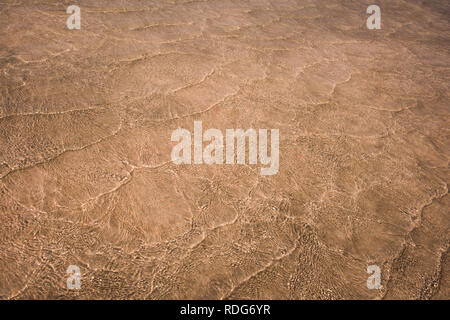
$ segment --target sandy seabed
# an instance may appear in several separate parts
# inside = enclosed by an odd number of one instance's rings
[[[199,1],[76,1],[81,9],[81,30],[67,30],[69,0],[0,1],[0,298],[5,299],[424,299],[450,299],[450,262],[448,254],[450,217],[448,189],[450,145],[449,71],[450,53],[450,2],[434,0],[376,0],[381,9],[382,30],[368,30],[366,8],[376,1],[326,0],[272,1],[217,0]],[[204,128],[280,129],[279,170],[275,175],[261,176],[258,165],[176,165],[171,162],[171,133],[178,128],[193,130],[194,121],[202,121]],[[73,264],[81,269],[81,290],[68,290],[66,269]],[[366,284],[370,265],[380,266],[382,288],[370,291]]]

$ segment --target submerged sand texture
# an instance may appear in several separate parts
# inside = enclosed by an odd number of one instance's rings
[[[449,163],[450,4],[446,1],[338,0],[232,0],[113,1],[0,0],[0,299],[436,299],[450,299],[450,265],[449,254],[450,199],[448,195]],[[261,176],[258,165],[176,165],[171,162],[171,132],[180,127],[192,131],[195,120],[202,121],[204,128],[280,129],[280,167],[277,175]],[[366,29],[366,8],[373,3],[381,6],[382,30]],[[368,265],[378,265],[382,271],[381,290],[369,290],[366,285]],[[68,30],[66,8],[73,3],[81,7],[81,30]],[[81,290],[66,289],[67,268],[71,265],[80,266]]]

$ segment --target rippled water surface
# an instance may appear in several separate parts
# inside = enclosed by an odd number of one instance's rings
[[[446,1],[376,1],[381,8],[381,30],[366,29],[367,8],[373,1],[328,0],[218,1],[76,1],[81,9],[81,30],[70,30],[66,27],[68,1],[0,1],[0,299],[60,298],[213,299],[227,298],[296,299],[450,298],[450,262],[448,254],[450,217],[448,191],[450,144],[449,120],[450,4]],[[171,132],[180,127],[192,131],[195,120],[202,121],[204,129],[253,128],[280,129],[280,167],[277,175],[261,176],[257,165],[176,165],[171,162]],[[66,269],[73,264],[81,269],[81,290],[66,289]],[[368,265],[380,266],[382,289],[370,291],[366,286]]]

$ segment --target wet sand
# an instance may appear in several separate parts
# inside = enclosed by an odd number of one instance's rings
[[[0,1],[0,299],[450,299],[449,228],[450,224],[449,163],[450,4],[445,1],[375,1],[381,8],[382,30],[368,30],[366,9],[373,1],[299,1],[118,1],[76,1],[81,8],[81,30],[68,30],[66,8],[73,3],[65,1]],[[261,176],[258,165],[175,165],[171,160],[171,133],[179,127],[193,131],[194,121],[202,121],[204,128],[280,129],[280,163],[277,175]],[[368,265],[380,266],[382,288],[370,291],[366,286]],[[81,290],[69,290],[66,286],[68,266],[77,265],[81,271]]]

